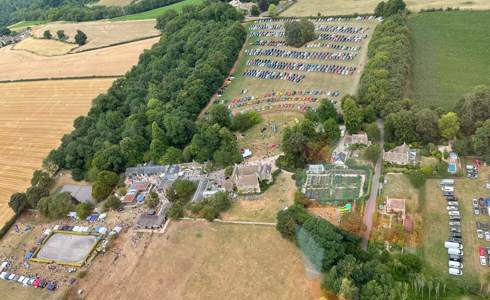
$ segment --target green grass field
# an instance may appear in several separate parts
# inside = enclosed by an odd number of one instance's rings
[[[8,28],[13,31],[19,31],[28,27],[32,27],[33,26],[47,23],[49,21],[44,21],[39,20],[35,21],[23,21],[10,25]]]
[[[178,11],[181,11],[183,7],[190,5],[198,5],[204,2],[202,0],[183,0],[183,1],[170,5],[151,10],[136,14],[118,17],[111,20],[116,21],[121,21],[136,20],[151,19],[155,19],[162,14],[171,9]]]
[[[409,25],[414,51],[412,79],[412,97],[423,106],[432,106],[452,109],[462,95],[471,91],[473,87],[483,84],[490,85],[490,35],[488,30],[490,26],[490,11],[456,11],[450,12],[422,13],[409,18]]]

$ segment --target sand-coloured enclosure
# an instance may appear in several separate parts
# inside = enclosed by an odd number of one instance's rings
[[[57,30],[63,30],[68,37],[68,42],[75,42],[74,38],[78,29],[86,34],[88,39],[86,44],[73,50],[73,52],[78,52],[112,45],[145,38],[157,36],[161,33],[155,28],[156,20],[151,20],[141,20],[131,21],[113,22],[105,20],[101,21],[75,23],[63,22],[55,22],[43,25],[37,26],[33,29],[33,36],[41,38],[45,30],[49,30],[55,38]]]
[[[71,264],[79,264],[84,263],[87,257],[97,243],[96,237],[91,235],[80,235],[68,233],[54,233],[41,248],[39,252],[37,253],[35,258],[50,261],[54,261],[60,264],[66,263]]]
[[[0,49],[0,64],[2,67],[2,72],[0,72],[0,81],[5,80],[33,79],[44,78],[63,78],[78,77],[101,76],[120,76],[125,74],[127,70],[137,63],[139,56],[144,50],[149,48],[154,44],[158,42],[159,37],[96,50],[61,56],[51,56],[53,57],[40,56],[26,51],[16,50],[11,50],[12,46],[6,47]]]
[[[11,48],[14,50],[21,50],[31,52],[35,54],[46,56],[50,56],[63,55],[67,53],[72,49],[76,48],[76,45],[69,43],[67,43],[56,40],[40,39],[29,37],[16,44]]]
[[[72,125],[75,118],[88,112],[93,98],[108,89],[112,83],[113,79],[96,79],[90,80],[37,81],[33,82],[5,83],[0,84],[0,224],[5,223],[13,213],[7,204],[12,193],[23,191],[29,186],[33,171],[41,167],[42,161],[50,151],[58,145],[62,136],[72,130]]]
[[[297,3],[292,6],[280,15],[283,16],[315,16],[319,13],[325,16],[347,15],[351,15],[355,13],[373,13],[375,8],[380,1],[378,0],[298,0]],[[462,0],[404,0],[408,8],[412,11],[417,12],[422,9],[435,8],[445,8],[450,7],[454,8],[478,10],[485,10],[490,9],[490,1],[486,0],[474,0],[470,1]]]

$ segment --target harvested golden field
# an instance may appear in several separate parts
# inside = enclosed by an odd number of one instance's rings
[[[211,223],[204,221],[172,221],[166,234],[138,234],[131,230],[116,240],[113,250],[98,258],[96,263],[92,265],[87,274],[73,290],[84,289],[85,300],[102,299],[107,300],[116,299],[120,300],[133,299],[145,300],[158,299],[174,300],[213,299],[253,299],[260,300],[281,299],[320,299],[319,280],[309,280],[305,272],[305,264],[300,250],[292,243],[282,238],[274,227],[264,227],[249,225],[227,225]],[[67,299],[78,299],[75,295]]]
[[[20,51],[12,50],[11,47],[5,47],[0,49],[0,64],[2,67],[2,72],[0,72],[0,80],[38,79],[39,78],[62,78],[92,76],[120,76],[125,74],[127,70],[137,63],[140,54],[146,49],[150,48],[154,43],[158,42],[159,37],[91,51],[61,56],[55,56],[51,57],[41,56],[25,51]]]
[[[43,81],[29,82],[7,83],[0,84],[0,217],[0,224],[2,224],[11,216],[11,211],[7,204],[11,193],[23,191],[29,186],[33,171],[41,167],[42,161],[50,151],[58,145],[62,136],[71,131],[73,122],[76,117],[86,114],[90,107],[92,99],[99,94],[105,92],[112,83],[113,79]]]
[[[78,52],[122,43],[156,36],[161,33],[155,28],[156,20],[152,19],[150,20],[124,21],[119,22],[103,21],[85,22],[79,23],[55,22],[43,25],[37,26],[33,29],[33,36],[38,37],[42,37],[45,30],[50,30],[54,37],[58,30],[64,30],[66,35],[68,35],[68,42],[75,42],[74,38],[77,30],[83,31],[87,36],[87,43],[84,45],[73,50],[72,52]]]
[[[67,53],[72,49],[76,48],[76,44],[67,43],[56,40],[40,39],[30,37],[16,44],[12,48],[12,50],[19,50],[32,52],[39,55],[46,56],[52,56],[63,55]]]
[[[125,6],[130,4],[133,2],[137,2],[133,0],[101,0],[97,2],[97,5],[112,6]]]
[[[280,15],[285,16],[315,16],[319,13],[325,16],[348,15],[355,13],[372,13],[379,2],[379,0],[331,0],[327,1],[323,0],[297,0],[299,1]],[[464,0],[404,0],[410,10],[414,12],[420,11],[421,9],[434,8],[458,7],[462,9],[485,10],[490,9],[490,1],[486,0],[474,0],[470,1]]]

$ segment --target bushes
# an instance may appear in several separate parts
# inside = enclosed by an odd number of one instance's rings
[[[286,22],[285,27],[286,44],[290,46],[299,47],[315,39],[316,39],[315,31],[315,27],[313,23],[306,19],[302,19],[299,21]]]
[[[206,199],[199,203],[191,204],[189,208],[193,214],[198,215],[202,217],[211,222],[215,219],[219,217],[221,212],[228,210],[231,206],[231,201],[228,196],[227,192],[219,192],[212,197],[208,199]]]
[[[248,111],[250,112],[241,113],[237,114],[232,120],[231,128],[235,131],[244,132],[262,121],[262,116],[261,118],[260,114],[255,111]]]
[[[110,195],[103,204],[103,210],[106,211],[110,209],[116,210],[122,207],[123,205],[119,198],[114,195]]]
[[[81,203],[76,206],[77,217],[81,219],[81,220],[85,220],[92,212],[94,208],[92,204],[90,203]]]
[[[97,179],[93,185],[92,193],[92,197],[97,201],[101,201],[107,198],[112,192],[115,187],[119,181],[119,177],[116,173],[108,171],[102,171],[97,174]]]
[[[66,192],[62,192],[64,193],[59,193],[55,195],[47,197],[43,197],[39,202],[37,207],[40,213],[45,217],[51,219],[59,219],[64,217],[68,214],[71,210],[72,212],[75,207],[74,203],[70,194]]]

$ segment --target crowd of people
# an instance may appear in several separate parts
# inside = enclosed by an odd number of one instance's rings
[[[287,80],[292,82],[297,83],[301,82],[307,76],[300,74],[285,72],[279,72],[266,70],[248,69],[243,72],[242,76],[245,77],[249,77],[262,79],[279,80]]]
[[[313,51],[315,52],[305,51],[287,50],[283,50],[275,48],[269,48],[265,49],[249,49],[245,50],[245,54],[249,56],[271,56],[285,58],[289,58],[311,60],[336,60],[349,61],[354,59],[357,55],[356,53],[344,52],[321,52]]]

